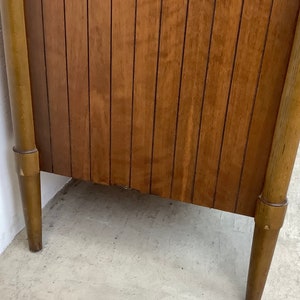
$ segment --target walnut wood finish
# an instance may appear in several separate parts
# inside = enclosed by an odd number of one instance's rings
[[[42,5],[42,13],[44,37],[46,75],[47,80],[48,94],[49,120],[48,118],[51,136],[58,136],[53,139],[50,136],[52,158],[53,172],[58,173],[62,175],[71,176],[71,163],[70,140],[70,126],[69,122],[70,118],[69,112],[68,93],[67,65],[65,27],[64,3],[59,0],[50,1],[41,1]],[[38,6],[40,1],[32,0],[30,2],[25,1],[25,8],[30,12],[34,6]],[[29,41],[32,48],[29,52],[33,54],[29,61],[34,61],[37,52],[41,50]],[[34,104],[38,107],[41,100],[33,96]],[[35,63],[30,63],[30,66],[35,66]],[[32,78],[32,82],[38,81]],[[34,35],[34,31],[30,33]]]
[[[129,186],[130,169],[131,135],[132,113],[132,99],[134,56],[134,44],[136,12],[135,0],[129,0],[127,1],[119,0],[112,1],[111,20],[111,72],[111,119],[110,124],[111,134],[109,143],[111,143],[110,155],[111,179],[111,184],[116,184],[125,186]]]
[[[209,207],[254,216],[256,200],[262,189],[283,86],[293,39],[299,5],[299,1],[267,0],[261,1],[243,0],[165,0],[145,1],[95,0],[85,1],[43,0],[41,5],[36,1],[25,1],[30,64],[33,75],[33,100],[38,146],[41,150],[42,170],[50,170],[46,165],[52,165],[55,173],[100,183],[127,186],[141,191]],[[42,22],[43,28],[36,37],[31,29]],[[45,63],[32,59],[38,54],[45,57]],[[41,84],[39,89],[36,80],[39,71]],[[30,10],[31,2],[34,2],[35,14]],[[46,152],[51,141],[51,156]],[[46,111],[44,119],[40,117],[42,110]],[[46,67],[46,78],[43,69],[37,63]],[[47,86],[47,98],[44,91]]]
[[[110,100],[111,82],[110,73],[111,33],[111,0],[97,0],[89,2],[88,11],[88,15],[89,21],[88,25],[89,45],[89,80],[90,102],[90,117],[91,139],[90,143],[91,147],[91,180],[95,182],[104,183],[110,182],[110,143],[103,143],[102,141],[110,141]]]
[[[201,120],[200,121],[198,148],[195,175],[195,179],[193,195],[193,203],[210,207],[214,206],[215,195],[222,143],[222,137],[227,108],[228,99],[230,91],[231,81],[235,60],[238,37],[242,11],[242,5],[243,1],[237,0],[233,6],[231,1],[216,1],[214,12],[214,18],[212,26],[211,41],[203,99]]]
[[[289,37],[295,32],[295,24],[297,20],[299,7],[299,1],[274,1],[270,21],[261,70],[259,83],[258,83],[256,99],[254,106],[253,115],[250,125],[249,132],[245,154],[236,212],[242,214],[246,214],[251,211],[254,215],[256,204],[256,197],[261,193],[262,189],[270,152],[270,146],[272,143],[274,127],[276,122],[278,108],[280,103],[280,97],[277,96],[282,93],[285,78],[293,40]]]
[[[189,4],[186,28],[186,32],[182,71],[181,77],[180,100],[178,111],[174,159],[174,172],[172,180],[172,192],[171,197],[174,199],[182,199],[183,201],[190,202],[195,194],[194,200],[199,199],[200,193],[199,182],[197,181],[194,188],[192,183],[194,182],[200,124],[204,93],[206,89],[208,64],[209,62],[208,58],[211,57],[212,29],[215,19],[215,2],[208,0],[201,1],[197,0],[190,0]]]
[[[71,171],[72,177],[79,178],[90,180],[90,120],[89,77],[88,73],[89,67],[88,48],[88,9],[86,0],[64,0],[66,50],[67,72],[69,111],[70,141]],[[51,22],[55,22],[55,16],[52,16]],[[53,139],[60,134],[52,135]],[[52,5],[52,0],[48,0],[50,5]],[[59,104],[58,99],[56,99],[58,106]],[[48,1],[42,1],[46,3]]]
[[[159,44],[160,25],[161,1],[159,0],[148,1],[138,0],[136,14],[135,55],[133,96],[132,137],[131,162],[130,185],[145,193],[150,193],[152,157],[153,133],[154,109],[155,105],[153,100],[156,92],[156,80]]]
[[[41,167],[44,171],[53,172],[53,163],[52,159],[55,154],[55,149],[51,146],[50,129],[50,124],[49,119],[50,115],[48,101],[48,92],[47,85],[49,80],[46,73],[46,64],[44,47],[45,39],[44,41],[43,22],[43,10],[41,1],[27,0],[24,6],[26,11],[25,16],[27,19],[26,25],[27,42],[29,58],[28,56],[29,62],[36,62],[33,64],[29,64],[30,68],[31,88],[33,109],[36,122],[42,125],[35,128],[35,136],[38,146],[39,144],[40,162]],[[54,124],[52,121],[52,128]],[[28,20],[32,20],[29,23]]]
[[[41,1],[1,0],[1,9],[10,97],[16,142],[16,154],[30,249],[34,251],[41,249],[41,213],[38,153],[35,146],[34,125],[37,130],[38,147],[43,148],[41,161],[44,170],[102,183],[124,185],[163,196],[253,216],[256,200],[264,186],[255,214],[256,225],[248,280],[247,299],[260,299],[262,294],[277,238],[286,210],[286,194],[299,141],[300,129],[300,24],[295,35],[299,6],[299,0],[284,1],[182,0],[171,1],[115,0],[97,1],[45,0]],[[36,37],[31,30],[38,24],[43,27],[38,29]],[[30,85],[30,79],[44,81],[39,85],[35,82]],[[43,119],[38,113],[46,114]],[[26,17],[27,37],[24,14]]]
[[[223,132],[222,142],[219,165],[214,206],[222,210],[230,209],[231,211],[235,211],[236,206],[245,150],[247,143],[249,127],[250,121],[252,117],[254,102],[256,98],[257,87],[260,76],[266,41],[268,35],[269,23],[272,7],[272,1],[250,0],[252,1],[244,1],[242,11],[238,39],[235,56],[235,63],[231,81],[226,117]],[[236,199],[236,201],[231,200]]]
[[[24,215],[27,229],[29,247],[31,251],[39,251],[42,247],[41,201],[39,166],[39,158],[35,143],[35,137],[34,132],[30,82],[25,25],[23,1],[19,0],[5,1],[0,1],[5,55],[6,62],[8,83],[13,125],[15,138],[15,145],[14,150],[16,154],[17,170],[23,204]]]
[[[248,279],[247,300],[256,300],[261,298],[275,248],[278,235],[283,222],[287,205],[287,192],[300,139],[300,20],[299,18],[296,32],[287,75],[283,92],[270,156],[263,190],[257,208],[255,218],[255,228]]]

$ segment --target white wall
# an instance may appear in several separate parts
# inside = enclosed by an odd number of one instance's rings
[[[4,56],[2,35],[2,31],[0,31],[0,254],[7,247],[15,236],[24,226],[24,220],[22,210],[21,200],[19,191],[14,158],[14,155],[12,151],[13,143],[13,132],[10,111],[7,85]],[[46,173],[42,173],[42,204],[43,206],[65,185],[69,178],[61,176]]]

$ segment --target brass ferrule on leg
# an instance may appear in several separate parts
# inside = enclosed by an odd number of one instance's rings
[[[283,202],[274,204],[269,202],[261,196],[258,201],[255,218],[255,228],[250,263],[248,278],[248,283],[247,287],[246,300],[260,300],[263,292],[274,251],[280,229],[283,225],[288,203],[286,199]]]
[[[34,149],[29,151],[20,151],[14,147],[16,158],[17,171],[20,183],[20,188],[22,197],[24,214],[28,237],[29,249],[33,252],[41,250],[42,246],[42,234],[41,211],[41,201],[40,180],[39,157],[38,150]]]
[[[20,151],[14,147],[13,150],[15,153],[16,160],[17,164],[17,174],[20,176],[33,176],[39,174],[40,170],[39,163],[39,157],[38,150],[34,149],[30,151]]]
[[[285,200],[281,203],[276,204],[274,203],[269,202],[261,196],[260,196],[257,204],[255,218],[255,226],[256,226],[263,229],[268,231],[271,230],[280,230],[283,224],[287,208],[288,202],[289,201]]]

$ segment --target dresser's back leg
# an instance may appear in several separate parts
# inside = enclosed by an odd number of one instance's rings
[[[0,0],[1,10],[1,16],[4,46],[7,72],[8,83],[15,142],[14,152],[16,152],[17,166],[22,197],[25,220],[28,234],[29,247],[31,251],[39,251],[42,247],[41,212],[40,178],[38,152],[36,148],[33,121],[32,104],[30,82],[27,47],[24,8],[24,0]]]
[[[256,300],[261,299],[262,294],[275,247],[279,231],[283,223],[287,205],[287,192],[299,143],[300,135],[300,19],[299,17],[292,51],[279,111],[266,175],[265,180],[264,187],[257,206],[255,218],[255,229],[249,271],[247,293],[246,300]]]

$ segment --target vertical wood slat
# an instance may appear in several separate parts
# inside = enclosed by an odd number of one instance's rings
[[[273,0],[259,1],[261,0],[246,0],[244,4],[236,59],[232,81],[232,86],[229,101],[228,113],[227,113],[218,178],[215,199],[215,207],[219,209],[234,212],[237,198],[245,148],[247,141],[249,124],[253,110],[253,106],[256,95],[256,91],[259,78],[268,28],[269,18]]]
[[[131,138],[132,99],[133,75],[134,41],[135,11],[135,0],[112,0],[112,52],[111,97],[111,184],[116,184],[125,186],[129,185],[130,164]]]
[[[161,0],[146,1],[138,0],[137,5],[136,37],[135,56],[135,63],[134,70],[135,74],[134,93],[132,124],[132,150],[131,173],[131,180],[130,185],[144,193],[149,193],[150,189],[151,161],[153,129],[154,105],[158,50],[160,18],[161,4]]]
[[[193,199],[192,203],[212,207],[214,198],[220,152],[229,91],[235,54],[242,7],[242,0],[237,1],[225,0],[216,2],[215,14],[213,28],[210,55],[204,100],[198,149]]]
[[[271,147],[272,139],[286,73],[289,60],[298,13],[300,4],[298,0],[288,1],[281,0],[275,1],[271,16],[270,25],[260,80],[251,124],[242,176],[237,208],[236,212],[240,214],[249,215],[254,215],[257,197],[261,193]]]
[[[42,170],[52,172],[52,163],[51,142],[50,133],[49,112],[47,90],[47,82],[45,61],[43,27],[43,18],[41,1],[33,0],[26,0],[24,2],[26,29],[28,53],[30,77],[31,79],[31,86],[33,110],[35,122],[39,125],[35,127],[35,136],[37,145],[40,155],[40,166]]]
[[[174,170],[172,188],[172,198],[187,202],[191,202],[197,149],[197,143],[202,105],[204,87],[207,68],[208,56],[213,17],[214,5],[214,1],[208,0],[190,0],[189,7],[185,47],[183,71],[181,87],[180,101],[178,115],[178,122]]]
[[[151,184],[151,193],[157,194],[164,197],[170,197],[174,154],[176,122],[181,70],[187,7],[187,0],[163,0],[162,17],[158,74],[155,114],[154,142],[153,149],[152,171]]]
[[[48,93],[51,130],[53,166],[53,172],[63,175],[71,176],[70,139],[69,131],[69,116],[67,82],[66,57],[65,38],[64,4],[63,0],[43,0],[44,31],[45,39],[45,50],[47,71]]]
[[[108,184],[110,179],[110,62],[111,12],[111,0],[94,0],[89,2],[89,56],[90,88],[90,108],[91,142],[91,172],[92,180],[99,183],[104,183]]]
[[[67,51],[68,79],[69,105],[70,112],[71,142],[72,175],[74,178],[90,180],[90,155],[89,102],[88,69],[88,60],[87,11],[87,0],[65,0],[66,31]]]

